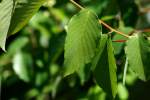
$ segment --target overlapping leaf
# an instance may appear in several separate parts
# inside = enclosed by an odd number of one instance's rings
[[[0,4],[0,27],[1,25],[0,30],[0,46],[4,51],[5,49],[5,44],[7,36],[8,33],[9,35],[13,34],[17,32],[26,25],[31,18],[37,11],[46,0],[3,0]]]
[[[14,6],[13,1],[14,0],[3,0],[0,4],[0,46],[4,51],[5,49],[5,44],[8,31],[10,24],[11,16],[13,8],[13,4]]]
[[[98,63],[104,49],[106,45],[108,38],[108,36],[104,34],[102,34],[101,38],[100,43],[97,50],[97,55],[94,59],[92,63],[92,70],[96,70],[95,69]]]
[[[17,32],[26,25],[31,18],[38,10],[41,6],[46,0],[16,0],[16,4],[14,12],[12,18],[10,27],[9,32],[9,34],[13,34]]]
[[[65,63],[64,61],[65,69],[65,76],[74,73],[75,71],[79,71],[80,69],[84,69],[85,65],[91,63],[91,61],[95,55],[96,52],[97,42],[99,40],[100,36],[101,33],[99,29],[100,29],[100,25],[99,25],[97,16],[92,11],[85,9],[81,11],[76,15],[72,18],[68,25],[66,41],[65,46]]]
[[[141,34],[137,35],[137,34],[133,36],[128,40],[127,45],[126,53],[128,58],[129,66],[132,70],[140,79],[145,81],[150,79],[150,45],[149,41],[144,38]]]
[[[111,39],[109,39],[105,34],[104,36],[102,35],[99,48],[99,52],[95,60],[96,62],[97,60],[97,64],[95,61],[94,64],[95,68],[94,70],[94,74],[96,81],[105,92],[110,95],[111,98],[114,98],[116,96],[117,90],[117,83],[116,68],[115,58],[114,57],[112,44]]]

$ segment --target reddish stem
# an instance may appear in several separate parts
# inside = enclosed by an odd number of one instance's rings
[[[113,40],[113,42],[126,42],[126,40]]]

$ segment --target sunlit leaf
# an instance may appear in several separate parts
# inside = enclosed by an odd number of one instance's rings
[[[118,95],[121,100],[128,100],[129,94],[127,88],[125,87],[126,86],[120,83],[118,85]]]
[[[140,79],[145,81],[150,79],[150,59],[149,61],[150,55],[150,44],[148,40],[143,37],[143,35],[139,34],[140,35],[135,34],[137,35],[131,36],[132,37],[128,40],[127,44],[126,53],[128,58],[129,66],[132,70]]]
[[[18,76],[18,77],[26,82],[29,82],[31,80],[32,66],[32,60],[30,55],[23,53],[19,52],[14,56],[13,61],[13,68],[15,72]]]
[[[13,4],[14,6],[13,0],[3,0],[0,4],[0,46],[4,51],[5,49],[5,44],[7,36],[7,35],[9,28],[11,19],[11,15],[13,10]]]
[[[76,70],[77,72],[81,69],[84,69],[85,65],[91,63],[92,60],[95,55],[96,52],[97,42],[99,40],[101,32],[100,31],[100,25],[99,25],[97,16],[92,11],[85,9],[84,9],[74,16],[73,17],[70,21],[68,25],[67,31],[67,35],[65,45],[65,60],[64,65],[66,69],[65,72],[65,76],[66,76],[75,72]]]

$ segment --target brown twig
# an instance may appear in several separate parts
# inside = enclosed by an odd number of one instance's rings
[[[146,32],[150,32],[150,28],[146,28],[148,29],[136,29],[130,32],[128,35],[132,35],[134,33],[139,33]]]
[[[150,28],[146,29],[140,30],[143,32],[150,32]]]
[[[141,12],[142,14],[150,12],[150,8],[141,8],[140,10],[140,14]]]
[[[99,20],[99,23],[103,24],[104,26],[110,30],[110,31],[115,32],[125,37],[129,38],[129,36],[113,28],[101,20]]]
[[[122,42],[126,42],[128,40],[114,40],[111,42],[120,42],[118,43]]]
[[[77,3],[73,0],[70,0],[70,2],[78,7],[78,8],[83,9],[85,8],[83,7]]]

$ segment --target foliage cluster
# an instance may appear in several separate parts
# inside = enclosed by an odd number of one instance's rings
[[[82,5],[87,6],[84,8],[77,4],[73,5],[67,0],[0,0],[0,46],[2,49],[0,53],[0,74],[2,99],[11,100],[35,99],[40,100],[108,100],[106,99],[127,100],[129,99],[134,100],[146,100],[150,99],[149,93],[150,91],[150,48],[150,14],[149,10],[150,4],[149,0],[74,0]],[[6,47],[6,51],[4,54],[5,49]]]

